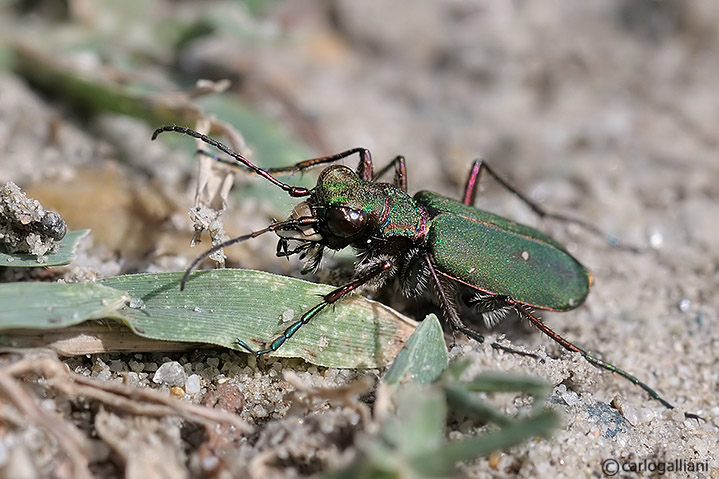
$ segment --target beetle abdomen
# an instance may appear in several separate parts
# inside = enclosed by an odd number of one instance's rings
[[[414,198],[429,209],[432,215],[427,242],[437,269],[443,274],[470,286],[490,293],[508,296],[521,303],[542,309],[565,311],[579,306],[587,296],[592,280],[591,274],[559,244],[544,234],[530,227],[514,223],[510,226],[495,220],[497,216],[429,192],[421,192]]]

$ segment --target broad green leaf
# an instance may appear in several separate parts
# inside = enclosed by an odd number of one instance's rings
[[[382,426],[381,434],[403,457],[410,457],[430,452],[443,445],[447,411],[447,404],[440,389],[416,383],[408,383],[400,388],[395,396],[396,415],[389,418]]]
[[[130,298],[122,291],[94,283],[57,283],[35,282],[19,282],[0,284],[0,330],[15,328],[38,329],[54,329],[77,324],[92,319],[99,319],[117,315],[116,311]]]
[[[333,287],[254,270],[223,269],[197,272],[191,276],[183,293],[178,289],[182,273],[139,274],[105,279],[100,283],[128,293],[132,299],[121,311],[127,325],[138,335],[152,339],[208,343],[243,351],[235,342],[240,339],[257,348],[274,339],[305,312],[320,302],[321,296],[331,291]],[[346,368],[374,368],[386,365],[397,353],[413,330],[413,322],[382,304],[354,295],[323,310],[272,355],[279,357],[300,357],[311,363],[323,366]]]
[[[89,233],[89,229],[68,232],[61,241],[57,251],[43,256],[41,262],[37,256],[25,253],[7,253],[1,243],[0,245],[0,266],[15,267],[40,267],[59,266],[68,264],[74,259],[78,242]]]
[[[388,384],[396,384],[406,378],[421,383],[430,383],[437,379],[447,366],[448,362],[448,356],[442,328],[440,322],[434,314],[430,314],[421,322],[395,359],[384,377],[384,382]]]

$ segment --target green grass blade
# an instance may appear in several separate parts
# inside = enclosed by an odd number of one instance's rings
[[[492,422],[502,426],[506,426],[512,423],[513,419],[504,414],[489,403],[480,399],[476,395],[469,392],[464,383],[452,383],[444,386],[445,395],[450,409],[456,413],[463,413],[486,422]]]
[[[68,232],[61,241],[57,251],[41,257],[25,253],[10,253],[6,252],[4,245],[0,244],[0,266],[15,267],[40,267],[59,266],[68,264],[74,259],[78,242],[89,233],[88,229]],[[42,261],[38,260],[42,257]]]
[[[196,272],[190,278],[183,293],[178,287],[182,273],[141,274],[123,276],[102,280],[101,284],[128,292],[133,299],[121,312],[128,326],[138,335],[153,339],[207,343],[243,351],[235,343],[238,338],[256,347],[277,337],[293,321],[320,301],[320,296],[329,293],[334,287],[253,270],[222,269]],[[334,308],[328,307],[301,329],[272,356],[299,357],[316,365],[346,368],[373,368],[386,365],[397,353],[413,329],[413,322],[383,305],[358,296],[341,300]]]
[[[384,377],[384,382],[388,384],[398,384],[404,377],[420,383],[430,383],[437,379],[445,369],[448,363],[447,349],[440,322],[434,314],[430,314],[420,323],[404,347],[399,353]]]
[[[21,282],[15,283],[0,284],[0,330],[21,328],[32,329],[54,329],[77,324],[92,319],[99,319],[116,315],[116,311],[128,300],[128,296],[122,291],[94,283],[78,283],[70,284],[62,283]]]
[[[431,453],[426,453],[414,458],[415,469],[422,472],[427,477],[433,477],[434,472],[441,475],[452,469],[457,463],[474,459],[486,455],[495,450],[502,450],[536,436],[546,436],[558,423],[558,416],[554,411],[544,410],[531,416],[520,419],[514,424],[502,428],[496,431],[449,443]]]
[[[493,392],[523,392],[531,395],[537,397],[546,395],[550,389],[549,385],[544,381],[537,377],[522,375],[515,375],[492,371],[487,371],[478,375],[470,381],[466,383],[466,389],[470,391]]]

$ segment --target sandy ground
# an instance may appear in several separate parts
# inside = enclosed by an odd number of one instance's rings
[[[459,469],[465,477],[604,477],[603,461],[616,460],[620,464],[684,461],[706,464],[712,472],[680,474],[666,477],[719,477],[719,313],[719,300],[714,292],[719,282],[719,95],[716,87],[719,76],[719,9],[713,1],[665,2],[610,1],[589,5],[583,3],[459,1],[340,1],[330,9],[312,1],[274,5],[267,21],[269,30],[279,29],[281,41],[269,40],[248,51],[222,38],[199,41],[184,50],[182,62],[189,74],[212,71],[220,78],[235,64],[251,65],[255,84],[282,85],[283,92],[310,121],[319,138],[293,131],[320,154],[358,146],[370,148],[378,165],[400,153],[407,157],[410,191],[429,189],[458,197],[472,159],[482,157],[547,210],[579,216],[642,250],[634,252],[613,248],[587,232],[552,221],[540,221],[522,203],[487,180],[477,206],[548,230],[594,273],[595,283],[586,304],[572,312],[540,314],[556,331],[642,379],[678,408],[671,412],[620,377],[597,370],[530,329],[505,324],[499,329],[513,345],[546,354],[544,362],[505,354],[472,343],[452,352],[472,359],[476,371],[488,369],[529,372],[546,378],[555,386],[550,401],[562,412],[563,424],[549,440],[527,442],[503,453],[499,462],[482,459]],[[2,128],[2,180],[29,178],[33,162],[42,159],[55,174],[87,153],[91,145],[79,120],[75,125],[81,139],[75,152],[49,152],[31,143],[32,134],[21,140]],[[0,92],[0,126],[12,121],[11,99]],[[258,106],[281,123],[288,113],[268,100]],[[112,267],[99,260],[93,266],[110,275]],[[707,421],[684,419],[683,411],[699,414]],[[258,373],[242,370],[245,378],[258,380]],[[615,397],[624,415],[608,405]],[[638,477],[636,472],[624,472],[616,477]],[[508,411],[516,410],[510,399],[505,406]],[[41,111],[45,100],[35,97]]]

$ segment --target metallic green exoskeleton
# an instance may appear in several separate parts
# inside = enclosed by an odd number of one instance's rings
[[[592,275],[556,241],[535,229],[461,203],[428,191],[420,191],[413,198],[430,213],[431,217],[427,241],[436,266],[439,272],[460,282],[489,294],[508,296],[526,305],[541,309],[564,311],[572,309],[580,305],[588,294],[592,281]]]
[[[668,408],[674,407],[648,386],[630,374],[593,356],[553,331],[532,312],[532,308],[560,311],[576,308],[586,299],[593,277],[562,245],[538,230],[473,207],[481,173],[485,171],[541,216],[577,223],[597,233],[596,228],[582,221],[546,212],[507,183],[481,160],[475,161],[467,180],[462,201],[454,200],[429,191],[421,191],[411,197],[407,192],[407,178],[404,158],[399,156],[378,172],[374,171],[369,150],[356,148],[334,155],[307,160],[286,168],[262,169],[221,143],[193,130],[176,126],[165,126],[155,131],[153,138],[165,131],[175,131],[197,138],[231,156],[233,160],[211,156],[222,162],[263,177],[292,196],[305,198],[286,220],[215,246],[198,257],[187,270],[182,282],[183,288],[191,271],[200,261],[219,249],[272,231],[278,235],[277,256],[297,255],[305,261],[304,272],[318,268],[325,248],[337,250],[350,246],[357,252],[354,279],[324,296],[322,300],[261,349],[255,350],[242,340],[236,340],[239,346],[259,356],[276,350],[326,307],[365,284],[381,287],[390,279],[397,279],[404,294],[411,298],[430,290],[443,310],[444,318],[451,328],[481,342],[484,337],[464,324],[455,306],[459,288],[473,293],[467,304],[476,308],[488,326],[494,325],[510,311],[529,321],[568,350],[581,353],[590,363],[626,377]],[[341,165],[329,166],[321,172],[314,189],[292,186],[277,179],[274,174],[304,171],[309,168],[334,162],[355,154],[360,157],[356,171]],[[377,180],[391,170],[395,171],[393,183],[387,183]]]

